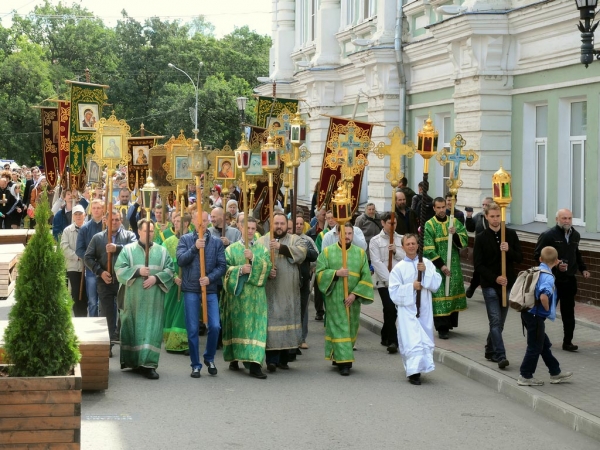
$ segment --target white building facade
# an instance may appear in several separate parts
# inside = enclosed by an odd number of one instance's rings
[[[455,133],[461,133],[469,148],[479,152],[479,161],[472,167],[463,166],[461,173],[464,184],[458,195],[458,206],[480,206],[483,198],[491,195],[491,176],[501,165],[513,175],[513,200],[509,214],[510,222],[517,226],[529,224],[529,231],[538,232],[553,224],[557,208],[570,208],[581,231],[591,236],[600,231],[598,204],[600,163],[598,156],[600,109],[600,62],[594,62],[587,70],[580,62],[579,14],[572,0],[527,1],[511,0],[472,0],[462,1],[418,0],[401,4],[395,0],[273,0],[271,66],[270,77],[277,82],[277,96],[301,99],[300,109],[310,128],[308,145],[313,157],[300,168],[299,200],[309,203],[320,172],[329,120],[325,115],[349,117],[382,125],[374,128],[372,140],[388,142],[386,135],[397,125],[404,130],[409,140],[416,142],[417,133],[429,114],[439,132],[439,149],[448,145]],[[373,201],[379,211],[390,210],[391,188],[385,176],[390,161],[371,154],[360,199]],[[430,165],[430,195],[435,196],[445,194],[444,170],[434,159]],[[403,165],[412,190],[422,178],[422,158],[417,155]],[[270,83],[255,88],[262,95],[272,95]],[[441,6],[457,15],[445,15],[438,11]]]

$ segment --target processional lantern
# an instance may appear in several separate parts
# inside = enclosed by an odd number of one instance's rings
[[[261,147],[261,162],[263,170],[270,174],[272,179],[272,174],[279,169],[279,151],[275,144],[272,136],[268,136],[267,143]]]
[[[158,190],[153,182],[152,178],[149,170],[146,182],[140,190],[142,194],[142,205],[146,212],[146,220],[150,221],[150,214],[156,205],[157,201],[158,194]]]
[[[494,202],[498,204],[502,208],[507,207],[512,201],[512,195],[511,178],[510,174],[501,167],[492,177],[493,191],[493,198]]]
[[[345,184],[342,184],[336,191],[334,197],[332,201],[332,209],[333,215],[337,222],[342,225],[352,219],[351,209],[352,203],[347,190]]]
[[[431,117],[428,117],[425,122],[425,124],[422,129],[418,131],[417,152],[422,156],[427,159],[431,158],[437,150],[439,132],[433,127]]]

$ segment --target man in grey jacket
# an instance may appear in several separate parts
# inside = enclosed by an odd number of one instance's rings
[[[71,290],[71,295],[73,302],[73,312],[75,317],[87,317],[88,307],[88,301],[84,280],[82,284],[83,271],[84,267],[82,259],[76,253],[76,246],[78,233],[85,220],[85,211],[82,205],[77,205],[73,208],[72,215],[72,223],[63,230],[60,242],[60,246],[65,257],[67,269],[67,277],[69,281]]]
[[[241,239],[241,231],[234,227],[231,227],[224,223],[224,210],[220,207],[214,207],[210,213],[211,221],[213,226],[208,229],[213,236],[220,239],[225,248]],[[223,233],[223,228],[225,225],[225,233]]]

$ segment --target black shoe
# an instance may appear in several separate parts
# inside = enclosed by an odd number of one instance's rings
[[[336,361],[332,361],[332,366],[337,366],[338,365]]]
[[[388,347],[390,344],[390,342],[386,340],[384,340],[382,339],[380,343],[381,343],[382,346],[384,346]]]
[[[229,370],[235,371],[239,371],[240,369],[238,362],[239,361],[231,361],[229,365]]]
[[[398,345],[395,343],[393,343],[387,347],[387,350],[389,354],[394,354],[398,352]]]
[[[315,320],[318,321],[322,321],[324,318],[323,314],[318,314],[315,316]]]
[[[216,375],[217,373],[217,369],[214,363],[214,361],[209,362],[205,360],[204,363],[207,367],[208,373],[211,375]]]
[[[154,380],[158,380],[159,379],[159,375],[154,368],[147,368],[146,371],[146,378]]]
[[[494,354],[490,352],[485,352],[485,359],[489,361],[494,361]]]
[[[501,358],[498,362],[498,366],[500,369],[504,369],[509,366],[509,361],[505,358]]]
[[[193,378],[200,378],[201,376],[200,372],[200,368],[194,368],[190,376]]]
[[[476,288],[469,287],[466,291],[466,297],[470,299],[474,294]]]
[[[350,368],[347,366],[342,366],[344,367],[340,367],[339,372],[341,376],[349,376],[350,372]]]
[[[445,340],[449,339],[449,333],[447,332],[443,332],[439,331],[438,334],[439,338]]]
[[[282,370],[289,370],[289,365],[286,363],[281,363],[277,364],[277,367],[281,369]]]
[[[267,375],[263,373],[260,367],[256,368],[251,368],[249,374],[251,377],[259,379],[266,379],[267,377]]]
[[[563,344],[562,347],[563,350],[571,352],[577,352],[578,348],[578,346],[571,343],[572,344]]]
[[[271,373],[276,372],[277,368],[277,365],[273,363],[268,363],[267,366],[267,371]]]
[[[294,354],[298,355],[302,355],[302,352],[299,347],[297,350],[296,348],[296,353]]]
[[[420,373],[418,374],[414,374],[408,377],[409,378],[409,382],[414,385],[421,385],[420,377]]]

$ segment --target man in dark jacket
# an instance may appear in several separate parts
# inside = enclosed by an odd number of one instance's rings
[[[195,211],[192,216],[196,231],[183,235],[180,240],[176,252],[178,265],[182,270],[182,282],[181,287],[184,297],[185,318],[192,370],[191,377],[199,379],[202,366],[199,357],[199,318],[202,295],[201,287],[205,286],[206,290],[208,321],[208,332],[205,352],[203,356],[204,362],[208,369],[209,374],[216,375],[217,371],[214,361],[220,329],[220,322],[218,300],[218,286],[227,269],[225,253],[223,243],[204,228],[203,219],[207,220],[208,213]],[[204,248],[205,276],[201,277],[199,253],[200,248]],[[199,237],[198,230],[204,230],[204,235]]]
[[[98,277],[96,281],[99,301],[99,317],[106,317],[110,340],[118,342],[116,307],[117,294],[120,286],[114,273],[114,266],[118,257],[124,246],[137,241],[135,234],[123,228],[121,216],[115,207],[112,212],[111,230],[112,234],[110,244],[107,237],[108,229],[95,234],[92,238],[84,255],[84,265]],[[108,253],[111,253],[111,266],[108,265]]]
[[[496,203],[490,203],[486,209],[486,218],[488,222],[488,228],[476,236],[474,252],[475,268],[479,273],[489,322],[489,332],[485,348],[485,358],[497,362],[500,369],[504,369],[509,365],[502,337],[502,333],[508,309],[508,301],[506,306],[502,306],[502,285],[507,287],[507,298],[516,279],[514,265],[520,263],[523,258],[519,240],[514,230],[506,228],[505,241],[501,242],[501,209]],[[506,252],[506,276],[502,276],[502,252]]]
[[[478,213],[474,217],[473,214],[472,208],[467,208],[471,210],[466,210],[466,219],[465,228],[470,232],[475,232],[475,236],[487,229],[489,225],[485,216],[485,210],[493,201],[493,197],[487,197],[483,200],[482,205],[483,211]],[[480,277],[478,272],[474,269],[470,284],[466,291],[466,298],[472,298],[476,289],[480,284]]]
[[[396,221],[395,232],[402,236],[408,233],[418,233],[417,217],[417,213],[407,206],[407,201],[405,193],[401,191],[397,191],[395,194],[395,207]]]
[[[584,278],[589,278],[590,274],[583,260],[579,249],[580,235],[572,226],[572,212],[567,209],[560,209],[556,215],[556,226],[546,231],[539,236],[534,252],[534,260],[538,260],[544,247],[549,246],[553,247],[557,250],[560,263],[551,270],[555,276],[555,285],[563,323],[564,335],[562,349],[568,351],[574,352],[578,350],[578,346],[572,343],[575,327],[574,306],[577,289],[577,281],[575,275],[580,270]]]

